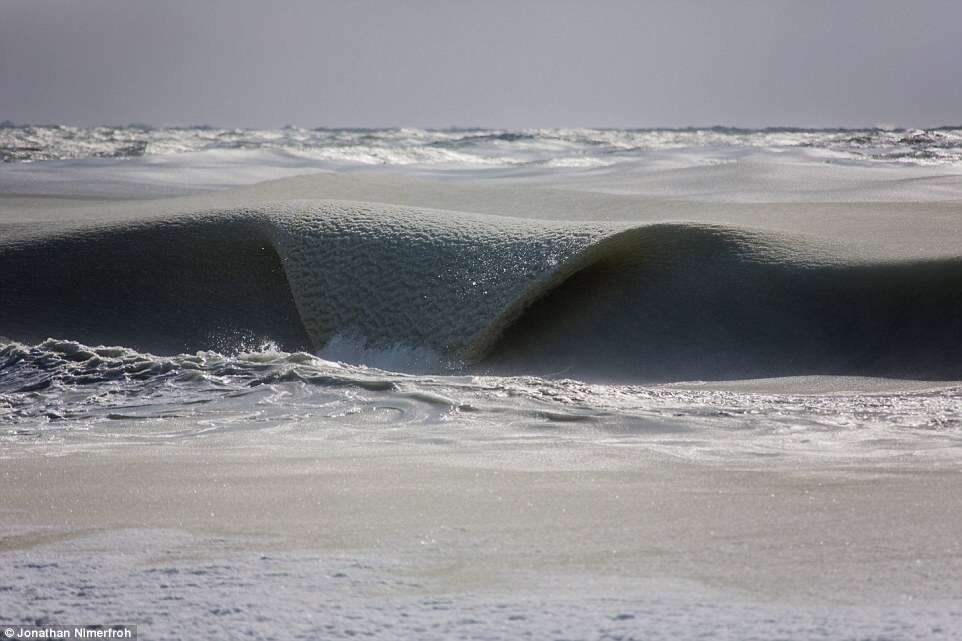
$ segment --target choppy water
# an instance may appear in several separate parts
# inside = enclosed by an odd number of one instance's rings
[[[544,166],[558,168],[582,168],[601,167],[635,159],[641,154],[655,151],[712,148],[786,150],[805,148],[823,151],[829,159],[929,165],[953,164],[962,161],[962,127],[943,127],[924,130],[888,129],[810,129],[788,128],[742,129],[723,127],[671,129],[595,129],[583,128],[514,130],[470,128],[444,129],[341,129],[286,127],[279,129],[234,129],[203,126],[187,127],[111,126],[92,127],[23,125],[7,123],[0,127],[0,161],[15,162],[61,159],[142,157],[219,149],[269,149],[304,154],[318,160],[361,165],[416,165],[496,167]]]
[[[594,385],[565,378],[411,375],[325,360],[310,354],[278,352],[270,346],[232,356],[209,351],[161,358],[123,348],[89,347],[74,342],[50,340],[32,347],[13,343],[0,347],[0,444],[19,447],[68,440],[75,443],[158,442],[199,438],[219,432],[245,430],[305,430],[334,438],[416,443],[447,448],[478,443],[590,442],[639,447],[668,455],[707,461],[766,457],[881,458],[925,455],[951,459],[962,446],[962,388],[936,385],[911,391],[807,393],[783,393],[670,386]]]

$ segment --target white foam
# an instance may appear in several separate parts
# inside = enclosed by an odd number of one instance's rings
[[[330,362],[364,366],[388,371],[417,373],[442,371],[446,369],[454,369],[456,366],[428,347],[424,346],[411,346],[400,343],[391,346],[381,347],[370,346],[364,338],[337,333],[316,353],[319,358]]]
[[[0,168],[0,193],[100,196],[160,196],[218,189],[315,171],[389,171],[418,176],[497,183],[561,184],[566,188],[714,201],[916,200],[962,199],[962,130],[935,130],[926,132],[766,131],[712,130],[648,131],[569,129],[427,131],[410,129],[365,131],[285,129],[255,130],[102,128],[98,129],[0,127],[0,149],[35,149],[38,158],[61,159],[34,163],[4,163]],[[142,143],[147,153],[126,158],[124,150]]]
[[[710,638],[725,641],[752,639],[819,640],[889,638],[893,630],[904,639],[943,638],[957,630],[960,613],[957,603],[949,598],[915,603],[910,599],[870,605],[794,603],[756,597],[680,579],[555,572],[541,579],[513,576],[488,589],[468,591],[447,589],[422,566],[381,554],[323,554],[263,549],[264,543],[231,537],[206,538],[175,530],[126,529],[33,546],[28,550],[0,551],[8,573],[0,601],[9,623],[85,621],[137,624],[140,636],[163,640],[197,637],[214,640],[244,637],[350,639],[362,635],[367,639],[484,639],[492,641],[559,637],[578,639],[640,638],[667,641]],[[530,550],[526,562],[542,551]]]

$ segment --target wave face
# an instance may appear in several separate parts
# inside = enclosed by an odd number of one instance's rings
[[[7,162],[93,158],[124,158],[216,150],[278,150],[347,165],[417,165],[497,167],[540,165],[556,168],[584,168],[601,167],[635,159],[641,154],[666,150],[717,148],[787,150],[799,148],[821,150],[838,159],[891,162],[907,164],[938,165],[962,162],[962,127],[945,127],[923,130],[883,129],[821,129],[771,128],[756,130],[723,127],[670,129],[540,129],[518,130],[486,129],[308,129],[291,127],[275,130],[230,129],[210,127],[155,127],[141,126],[91,127],[15,125],[7,123],[0,127],[0,160]]]
[[[962,258],[870,262],[809,239],[718,224],[556,222],[354,202],[309,200],[179,215],[150,221],[89,224],[78,230],[28,236],[0,245],[0,334],[25,343],[40,343],[49,336],[63,336],[89,344],[119,344],[163,355],[204,350],[237,351],[268,341],[287,351],[332,349],[346,343],[367,352],[416,351],[427,369],[499,373],[562,373],[583,378],[622,381],[663,381],[824,374],[939,379],[962,379]]]
[[[268,335],[292,349],[311,345],[300,321],[279,257],[251,222],[236,218],[220,221],[209,219],[184,219],[161,224],[114,225],[7,246],[0,253],[0,284],[5,294],[0,310],[0,335],[36,342],[50,336],[74,337],[95,344],[129,345],[165,354],[198,349],[234,349]]]

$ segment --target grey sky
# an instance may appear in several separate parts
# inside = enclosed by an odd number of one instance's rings
[[[851,126],[889,124],[920,126],[962,123],[962,1],[725,1],[607,2],[523,1],[351,1],[335,2],[227,0],[0,0],[0,118],[23,123],[205,123],[230,126],[384,126],[630,126],[739,125]]]

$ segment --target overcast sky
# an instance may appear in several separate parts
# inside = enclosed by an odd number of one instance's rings
[[[683,1],[438,1],[72,0],[0,0],[0,118],[22,123],[114,124],[207,124],[242,127],[293,124],[303,126],[675,126],[720,124],[752,127],[776,125],[819,126],[899,125],[922,126],[962,123],[962,1]]]

